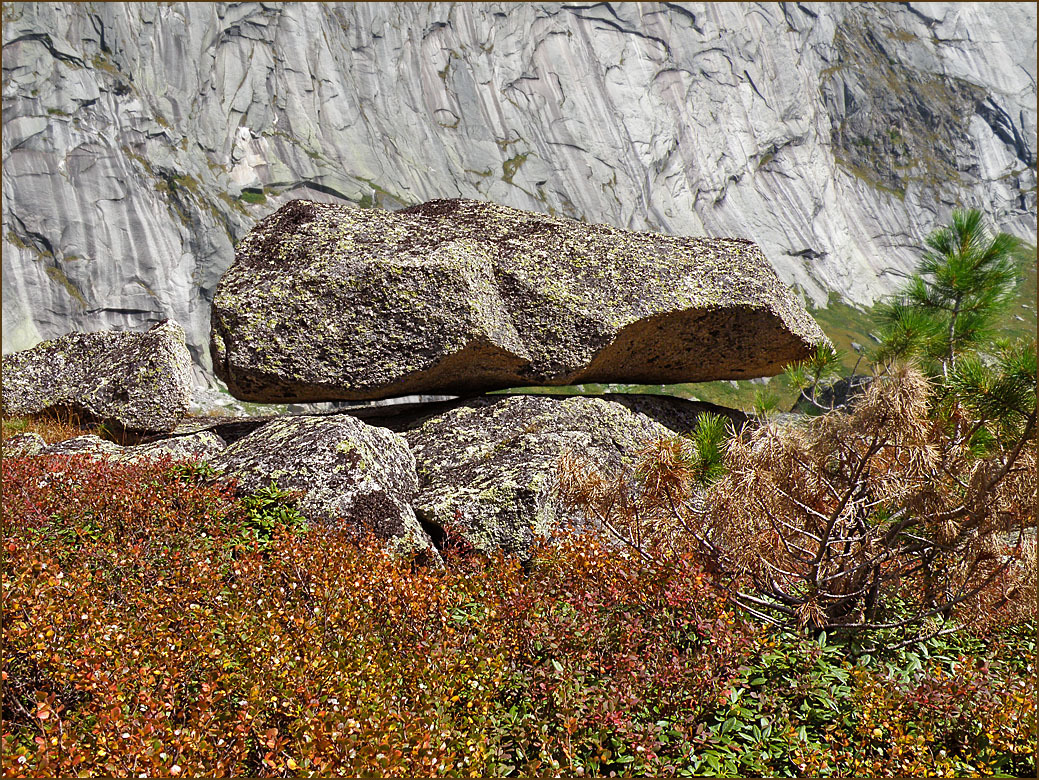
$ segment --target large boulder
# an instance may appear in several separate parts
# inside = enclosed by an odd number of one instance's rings
[[[646,416],[602,398],[576,396],[564,399],[530,395],[480,398],[430,419],[404,434],[414,453],[419,473],[419,491],[413,505],[428,527],[452,528],[479,550],[490,551],[500,550],[525,557],[537,539],[547,537],[558,527],[582,519],[569,514],[554,495],[559,457],[569,450],[588,458],[608,474],[629,471],[639,451],[658,439],[674,435],[673,431]]]
[[[441,200],[394,212],[294,200],[260,222],[237,247],[236,260],[218,284],[212,311],[211,350],[215,371],[238,399],[269,402],[371,399],[417,393],[471,394],[514,386],[606,382],[655,384],[758,377],[777,374],[787,362],[803,358],[826,337],[795,296],[782,284],[756,245],[743,239],[688,238],[633,232],[468,200]]]
[[[192,396],[191,362],[183,329],[173,321],[165,320],[144,333],[122,332],[73,333],[2,358],[2,404],[4,416],[17,416],[59,409],[73,412],[129,432],[162,432],[172,430],[186,412]]]
[[[411,505],[418,488],[414,456],[403,438],[389,430],[368,425],[348,415],[329,416],[295,416],[275,419],[230,445],[210,462],[216,470],[235,478],[242,489],[251,492],[275,483],[280,489],[298,494],[298,510],[311,521],[369,532],[391,541],[393,548],[402,553],[427,552],[438,558]]]

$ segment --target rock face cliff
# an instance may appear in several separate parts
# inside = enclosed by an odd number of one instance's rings
[[[294,197],[397,209],[436,198],[470,197],[638,230],[754,239],[784,281],[822,303],[832,291],[863,304],[889,290],[916,259],[914,249],[954,204],[982,208],[1000,228],[1035,239],[1036,13],[1035,4],[624,3],[572,4],[12,3],[3,5],[3,348],[6,353],[73,330],[138,329],[169,316],[184,324],[194,360],[208,373],[209,308],[216,282],[233,260],[233,246],[261,218]]]

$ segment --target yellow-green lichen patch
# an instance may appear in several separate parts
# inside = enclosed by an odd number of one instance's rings
[[[503,173],[502,180],[512,185],[514,176],[525,162],[528,156],[528,153],[520,153],[503,162]]]
[[[768,375],[825,339],[803,307],[780,282],[757,247],[743,240],[682,238],[629,231],[474,201],[435,201],[392,213],[295,200],[265,219],[238,245],[235,263],[221,281],[213,303],[214,364],[235,395],[255,402],[373,398],[417,392],[478,392],[505,386],[593,381],[657,383]],[[323,397],[306,397],[306,388],[319,388]],[[618,349],[628,350],[627,360],[613,359]]]

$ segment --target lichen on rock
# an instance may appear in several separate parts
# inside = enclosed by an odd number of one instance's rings
[[[166,458],[179,461],[207,462],[225,447],[224,441],[214,432],[202,431],[197,433],[167,438],[139,445],[123,446],[91,434],[75,437],[43,447],[35,455],[87,455],[121,463],[129,463]]]
[[[469,200],[438,200],[392,213],[304,201],[293,201],[259,223],[238,246],[235,264],[223,275],[214,298],[211,351],[215,369],[234,395],[245,400],[278,402],[370,399],[416,393],[470,393],[533,384],[561,385],[588,382],[668,383],[757,377],[778,373],[787,362],[803,358],[826,337],[751,242],[739,239],[685,238],[634,232]]]
[[[432,418],[405,434],[415,455],[419,477],[419,491],[414,503],[417,513],[429,525],[450,529],[484,552],[500,550],[525,557],[537,540],[547,538],[557,529],[582,519],[568,514],[554,495],[559,457],[568,451],[579,453],[610,473],[631,473],[638,452],[656,440],[674,435],[670,429],[613,401],[590,397],[553,398],[535,395],[479,398]]]
[[[26,457],[38,454],[47,446],[46,442],[40,434],[33,432],[24,432],[5,439],[2,444],[2,457]]]
[[[368,532],[390,541],[391,547],[402,554],[427,553],[437,561],[439,557],[410,506],[418,487],[414,456],[403,438],[387,429],[367,425],[348,415],[325,416],[294,416],[275,419],[230,445],[210,461],[211,465],[225,476],[234,478],[242,491],[250,492],[276,484],[279,489],[296,494],[298,510],[309,520],[358,532]]]
[[[73,333],[3,357],[2,402],[4,416],[19,416],[61,409],[131,432],[162,432],[172,430],[184,415],[192,398],[191,362],[183,329],[171,320],[165,320],[143,333],[117,332]]]

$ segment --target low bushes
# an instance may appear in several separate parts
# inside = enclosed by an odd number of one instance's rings
[[[421,776],[870,773],[1034,772],[1035,710],[1026,692],[1035,670],[1020,658],[1021,639],[975,641],[978,647],[928,644],[922,649],[882,653],[766,630],[735,615],[704,572],[687,556],[654,562],[576,536],[539,552],[529,564],[470,554],[448,540],[446,569],[434,570],[393,558],[376,541],[355,542],[331,529],[306,526],[274,489],[245,498],[198,467],[172,463],[115,466],[80,456],[3,460],[4,569],[3,768],[5,776],[115,775],[120,776],[332,775]]]
[[[783,628],[853,635],[901,628],[904,642],[915,643],[929,632],[951,634],[970,625],[1001,625],[1033,617],[1036,600],[1036,526],[1035,351],[1027,346],[1007,350],[1008,364],[986,374],[984,402],[955,404],[917,369],[903,365],[876,376],[852,407],[795,422],[762,422],[725,438],[721,418],[702,413],[691,436],[666,438],[645,449],[636,468],[639,480],[602,472],[579,455],[568,454],[558,462],[557,494],[564,504],[600,524],[617,541],[645,560],[665,560],[692,550],[728,589],[733,602],[760,621]],[[997,418],[990,408],[1004,403],[995,397],[1015,399],[1014,409]]]
[[[968,634],[934,638],[911,649],[866,653],[864,648],[838,644],[824,634],[813,640],[799,633],[777,632],[769,634],[726,695],[726,701],[712,713],[709,729],[715,740],[693,762],[698,774],[812,776],[1034,776],[1036,728],[1034,622],[984,639]]]
[[[752,629],[737,621],[693,566],[641,567],[577,538],[543,555],[525,573],[515,561],[458,558],[445,572],[417,568],[391,557],[375,542],[357,545],[330,529],[277,528],[261,539],[256,530],[269,527],[256,512],[285,511],[270,501],[235,497],[229,485],[210,484],[198,470],[175,465],[114,466],[79,457],[4,461],[5,567],[5,770],[10,774],[227,774],[340,773],[487,775],[581,767],[591,774],[654,763],[663,722],[696,723],[751,650]]]

